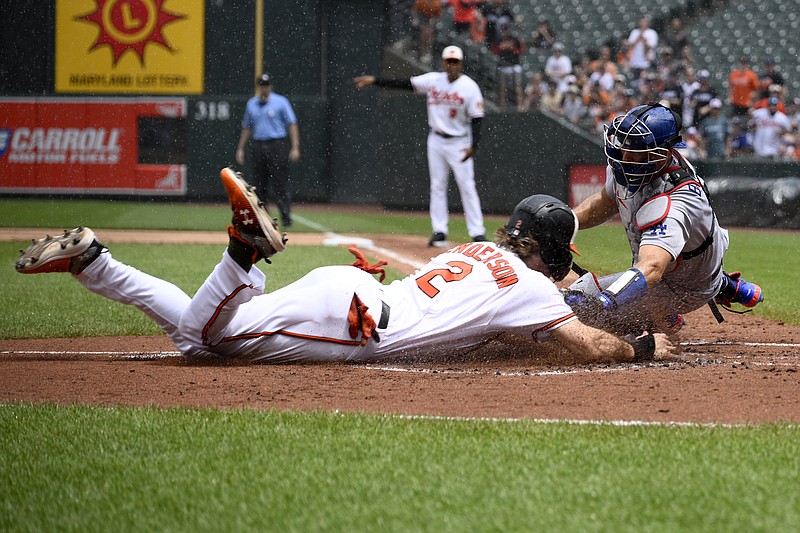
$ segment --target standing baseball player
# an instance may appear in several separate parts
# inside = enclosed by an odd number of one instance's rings
[[[473,157],[477,151],[480,135],[481,120],[484,115],[483,97],[477,83],[463,73],[463,51],[458,46],[448,46],[443,50],[444,72],[431,72],[408,79],[377,78],[369,75],[354,77],[354,82],[359,89],[371,85],[381,87],[412,90],[419,94],[427,94],[427,111],[430,130],[427,141],[427,151],[430,180],[430,213],[433,233],[428,245],[442,248],[450,248],[447,240],[449,216],[447,198],[449,171],[452,171],[459,189],[469,234],[474,241],[485,241],[485,229],[480,202],[475,183]]]
[[[384,286],[372,274],[383,274],[383,261],[371,266],[356,248],[350,250],[358,257],[354,265],[319,267],[286,287],[264,295],[266,276],[253,264],[285,249],[285,240],[252,188],[229,168],[220,173],[234,216],[228,229],[229,243],[219,263],[192,299],[177,287],[115,260],[90,229],[78,227],[57,238],[46,237],[29,245],[15,265],[21,273],[69,272],[89,290],[113,300],[135,306],[152,318],[183,353],[191,357],[216,356],[242,357],[254,361],[354,361],[403,356],[445,354],[479,345],[504,332],[529,337],[548,336],[588,360],[642,360],[667,353],[672,346],[664,336],[645,335],[624,340],[579,322],[550,278],[561,279],[572,265],[571,242],[577,229],[574,214],[564,203],[545,195],[531,196],[518,205],[507,226],[498,230],[496,242],[465,243],[439,255],[413,275]]]
[[[681,116],[656,102],[638,106],[612,120],[605,128],[605,152],[608,163],[605,187],[581,203],[575,210],[581,229],[597,226],[619,211],[633,254],[633,267],[623,272],[598,279],[591,273],[586,273],[571,285],[567,300],[583,320],[592,324],[604,324],[618,333],[630,333],[644,330],[674,333],[685,323],[682,315],[714,301],[728,307],[735,302],[751,309],[763,300],[760,287],[741,278],[738,272],[729,274],[723,271],[723,258],[728,246],[728,232],[720,226],[714,214],[704,182],[676,149],[684,147],[680,133]]]

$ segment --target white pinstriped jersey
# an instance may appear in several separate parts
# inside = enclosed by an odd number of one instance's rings
[[[419,76],[411,77],[411,82],[415,92],[427,95],[428,125],[435,131],[456,137],[463,137],[471,134],[471,118],[484,117],[483,97],[479,87],[475,81],[463,74],[453,82],[449,82],[447,74],[443,72],[430,72]]]

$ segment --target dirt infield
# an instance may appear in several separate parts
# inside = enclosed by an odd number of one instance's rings
[[[38,402],[131,405],[239,407],[330,410],[435,416],[714,423],[800,422],[800,329],[748,315],[725,314],[726,322],[718,325],[706,307],[689,315],[681,339],[682,353],[666,360],[640,365],[578,365],[569,356],[510,339],[500,339],[467,354],[455,354],[450,361],[408,361],[366,365],[326,364],[256,365],[236,364],[197,364],[180,357],[167,337],[109,337],[86,339],[33,339],[0,341],[0,402]],[[368,236],[381,251],[398,251],[390,265],[408,274],[433,254],[421,237]],[[224,242],[224,233],[180,234],[183,242]],[[176,233],[138,232],[138,242],[174,242]],[[133,241],[125,232],[101,231],[105,243]],[[320,243],[322,236],[293,234],[289,243],[296,245]],[[30,230],[0,233],[0,238],[24,240],[32,235]],[[381,254],[367,251],[373,259]]]

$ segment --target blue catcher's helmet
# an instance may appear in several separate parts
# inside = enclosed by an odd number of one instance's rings
[[[671,160],[673,148],[685,147],[680,134],[682,123],[680,115],[656,102],[635,107],[625,114],[615,117],[604,129],[604,142],[607,161],[613,172],[616,182],[625,187],[631,193],[636,193],[644,186],[650,183],[658,172],[662,170]]]

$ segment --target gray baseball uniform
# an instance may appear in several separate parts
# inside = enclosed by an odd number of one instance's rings
[[[655,245],[669,252],[674,259],[661,281],[649,290],[637,306],[654,316],[663,317],[676,313],[686,313],[702,307],[718,293],[723,280],[722,261],[729,244],[728,232],[719,225],[714,214],[702,180],[691,165],[677,154],[667,172],[656,178],[633,195],[626,188],[615,181],[611,167],[607,167],[605,187],[607,194],[615,200],[633,253],[633,264],[637,264],[640,245]],[[599,278],[599,289],[590,276],[584,276],[570,287],[593,294],[609,287],[622,273]]]

